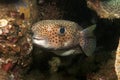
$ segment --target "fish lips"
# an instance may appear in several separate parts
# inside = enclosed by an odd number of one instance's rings
[[[49,46],[48,47],[48,42],[46,38],[42,37],[33,36],[32,41],[33,39],[33,44],[35,44],[39,46],[44,48],[48,48]]]

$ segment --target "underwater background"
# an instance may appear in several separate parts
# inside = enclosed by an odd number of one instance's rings
[[[4,48],[0,46],[0,61],[3,58],[7,59],[12,58],[12,68],[8,69],[9,64],[3,65],[2,64],[1,66],[2,62],[0,62],[1,67],[2,66],[0,74],[0,79],[1,80],[117,80],[117,76],[115,70],[116,49],[117,49],[120,33],[120,19],[118,18],[101,18],[99,14],[93,9],[89,8],[87,2],[90,1],[98,1],[96,0],[22,0],[1,0],[0,3],[0,14],[3,14],[3,16],[0,16],[0,21],[4,18],[9,21],[9,17],[15,18],[15,20],[10,20],[13,22],[11,23],[10,23],[13,27],[10,32],[9,36],[8,33],[4,34],[0,34],[0,39],[6,44],[0,44],[0,45],[4,45],[8,48]],[[84,28],[86,28],[90,26],[91,25],[96,24],[96,29],[94,30],[94,34],[96,37],[96,48],[93,56],[88,57],[84,54],[80,54],[76,56],[64,56],[66,57],[58,56],[56,55],[51,52],[47,51],[43,51],[37,46],[33,44],[32,45],[31,36],[31,26],[36,22],[42,20],[60,20],[58,19],[74,21]],[[12,47],[7,45],[9,42],[11,46],[14,44],[18,46],[14,49],[13,46]],[[17,74],[14,79],[11,78],[11,74]],[[7,79],[3,79],[1,76],[9,76],[9,78]],[[10,16],[4,16],[9,12]],[[3,70],[3,73],[5,70],[5,75],[1,75]],[[2,11],[2,10],[5,5],[5,10]],[[20,28],[19,28],[15,26],[20,26]],[[20,72],[21,73],[16,73],[16,72]],[[120,1],[117,2],[120,3]],[[100,0],[103,1],[105,0]],[[17,30],[18,32],[15,31]],[[6,53],[8,54],[3,54]]]

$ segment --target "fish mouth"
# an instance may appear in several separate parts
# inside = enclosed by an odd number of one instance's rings
[[[36,36],[33,36],[33,43],[38,44],[36,45],[40,45],[46,42],[45,38]]]
[[[33,37],[33,39],[38,40],[44,40],[44,38],[40,37]]]
[[[39,46],[39,47],[48,48],[49,47],[48,42],[46,39],[47,38],[41,37],[33,36],[33,43]]]

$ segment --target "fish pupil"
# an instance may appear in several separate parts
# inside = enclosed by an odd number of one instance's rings
[[[65,28],[63,27],[60,28],[60,32],[62,35],[65,31]]]

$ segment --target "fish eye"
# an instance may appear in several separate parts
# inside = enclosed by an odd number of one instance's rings
[[[59,29],[60,34],[64,34],[65,32],[65,28],[64,27],[60,27],[60,31]]]

